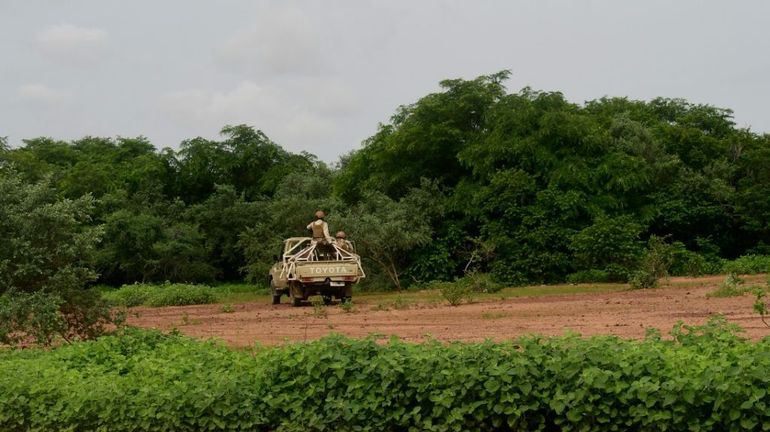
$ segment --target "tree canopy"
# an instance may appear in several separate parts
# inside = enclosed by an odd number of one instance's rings
[[[676,248],[681,261],[673,267],[698,273],[721,259],[770,252],[770,136],[735,127],[731,110],[666,98],[643,101],[611,96],[577,105],[558,93],[525,88],[511,93],[504,87],[509,71],[469,79],[442,80],[440,90],[401,107],[358,149],[342,157],[334,169],[307,153],[291,154],[254,127],[239,125],[223,127],[221,140],[194,138],[182,142],[178,150],[156,148],[145,138],[84,138],[70,142],[43,137],[25,140],[19,149],[0,141],[0,175],[7,176],[11,166],[17,181],[31,186],[45,181],[58,199],[91,203],[90,219],[77,220],[81,228],[104,232],[88,263],[101,282],[116,284],[144,281],[190,282],[241,279],[261,280],[283,238],[305,234],[305,226],[317,208],[327,211],[332,229],[345,229],[358,246],[370,274],[380,274],[394,286],[460,277],[468,270],[490,272],[499,281],[511,284],[602,278],[625,281],[641,263],[652,238]]]

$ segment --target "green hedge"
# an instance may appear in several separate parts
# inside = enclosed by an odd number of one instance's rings
[[[0,352],[0,430],[200,431],[205,430],[401,431],[660,430],[758,430],[770,428],[770,340],[753,343],[738,339],[721,321],[715,321],[704,327],[676,327],[673,342],[653,336],[644,341],[629,341],[607,336],[584,339],[577,336],[550,338],[532,336],[511,343],[442,344],[436,342],[417,345],[392,340],[385,345],[373,339],[360,341],[338,337],[281,347],[239,351],[178,336],[131,330],[121,337],[105,337],[94,342],[80,343],[51,351],[31,350]]]
[[[216,302],[216,295],[214,289],[206,285],[178,284],[165,283],[160,285],[150,284],[137,284],[125,285],[116,290],[103,293],[102,297],[113,305],[130,307],[142,305],[159,307],[164,306],[178,306],[198,304],[208,304]]]

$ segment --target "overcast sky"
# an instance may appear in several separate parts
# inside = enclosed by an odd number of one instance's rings
[[[661,95],[733,109],[739,126],[770,133],[770,1],[754,1],[433,1],[224,1],[158,0],[26,1],[0,0],[0,133],[16,147],[22,139],[43,136],[70,141],[85,136],[147,136],[156,147],[178,148],[181,141],[199,136],[217,139],[223,125],[244,123],[256,127],[290,152],[308,151],[329,162],[356,148],[393,114],[396,108],[438,90],[438,81],[449,78],[472,78],[510,68],[513,74],[506,85],[512,93],[527,85],[537,90],[562,91],[569,100],[578,103],[608,95],[647,100]]]

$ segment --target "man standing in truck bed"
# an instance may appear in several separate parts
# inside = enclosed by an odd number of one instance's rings
[[[325,214],[322,210],[318,210],[315,214],[316,220],[307,225],[307,229],[312,231],[312,238],[314,242],[319,243],[323,245],[330,245],[334,242],[329,232],[328,225],[324,220]]]

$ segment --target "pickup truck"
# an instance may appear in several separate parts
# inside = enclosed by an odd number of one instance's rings
[[[292,306],[299,306],[311,296],[321,295],[325,304],[330,304],[334,296],[343,302],[352,300],[352,286],[365,277],[360,258],[354,250],[346,250],[335,243],[327,244],[317,243],[309,237],[294,237],[285,239],[281,256],[276,258],[276,262],[269,271],[268,280],[272,297],[272,305],[280,304],[283,294],[292,299]]]

